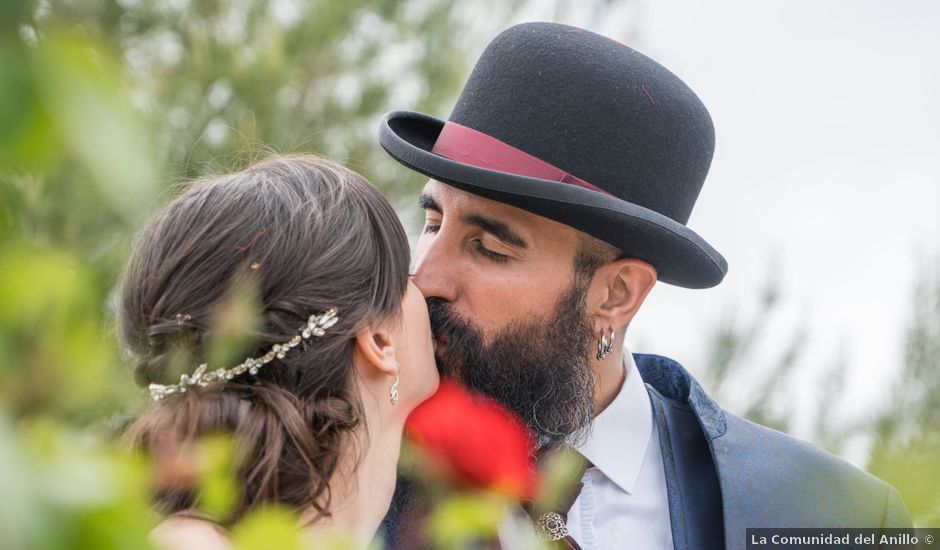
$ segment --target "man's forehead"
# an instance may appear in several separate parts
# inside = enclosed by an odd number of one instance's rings
[[[510,205],[483,197],[457,188],[446,183],[431,179],[426,183],[423,193],[432,198],[446,213],[448,209],[460,214],[473,213],[483,213],[487,215],[497,217],[502,221],[513,225],[534,235],[555,238],[563,236],[570,236],[575,239],[581,232],[569,226]]]

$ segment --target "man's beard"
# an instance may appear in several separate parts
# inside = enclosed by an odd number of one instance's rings
[[[585,296],[587,283],[582,276],[577,276],[571,288],[559,301],[551,318],[540,318],[516,321],[495,334],[488,345],[484,345],[483,332],[457,316],[446,301],[433,297],[427,300],[433,334],[444,344],[435,356],[442,375],[456,378],[468,387],[505,405],[523,420],[536,437],[543,452],[565,442],[575,442],[586,434],[594,413],[595,378],[589,358],[589,348],[594,338],[594,331],[585,311]]]

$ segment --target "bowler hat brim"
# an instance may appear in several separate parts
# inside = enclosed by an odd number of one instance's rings
[[[657,270],[658,280],[684,288],[708,288],[720,283],[727,271],[727,262],[716,250],[692,230],[672,219],[649,209],[596,191],[570,184],[487,169],[459,162],[431,152],[445,121],[423,114],[410,111],[394,111],[385,115],[380,123],[379,140],[383,148],[400,163],[431,178],[480,196],[516,207],[570,226],[622,249],[625,257],[638,258],[649,263]]]

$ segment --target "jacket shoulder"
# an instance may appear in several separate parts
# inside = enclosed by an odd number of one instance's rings
[[[712,450],[719,476],[726,512],[749,518],[747,527],[911,527],[911,519],[899,495],[893,487],[843,460],[808,443],[773,429],[756,424],[725,412],[726,432],[712,441]]]

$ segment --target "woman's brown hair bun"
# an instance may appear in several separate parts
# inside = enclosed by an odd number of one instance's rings
[[[392,207],[376,188],[357,174],[333,162],[310,156],[277,156],[236,173],[195,181],[150,222],[136,245],[122,281],[118,319],[122,339],[136,362],[135,377],[139,385],[177,383],[179,374],[170,372],[176,349],[187,349],[195,361],[205,358],[213,316],[239,274],[252,273],[262,308],[259,334],[246,358],[263,354],[274,344],[289,341],[310,315],[336,307],[340,320],[322,337],[306,341],[253,375],[247,372],[231,380],[169,397],[153,405],[127,432],[132,444],[152,453],[167,442],[182,449],[201,436],[220,432],[235,435],[243,458],[238,473],[243,498],[230,520],[239,518],[247,509],[266,502],[278,502],[300,508],[312,505],[319,514],[329,515],[329,484],[346,438],[363,420],[351,373],[355,333],[372,322],[399,317],[408,277],[409,250],[406,236]],[[198,497],[189,486],[171,483],[161,488],[159,502],[165,514],[193,508]],[[209,369],[229,368],[235,365],[209,365]]]

